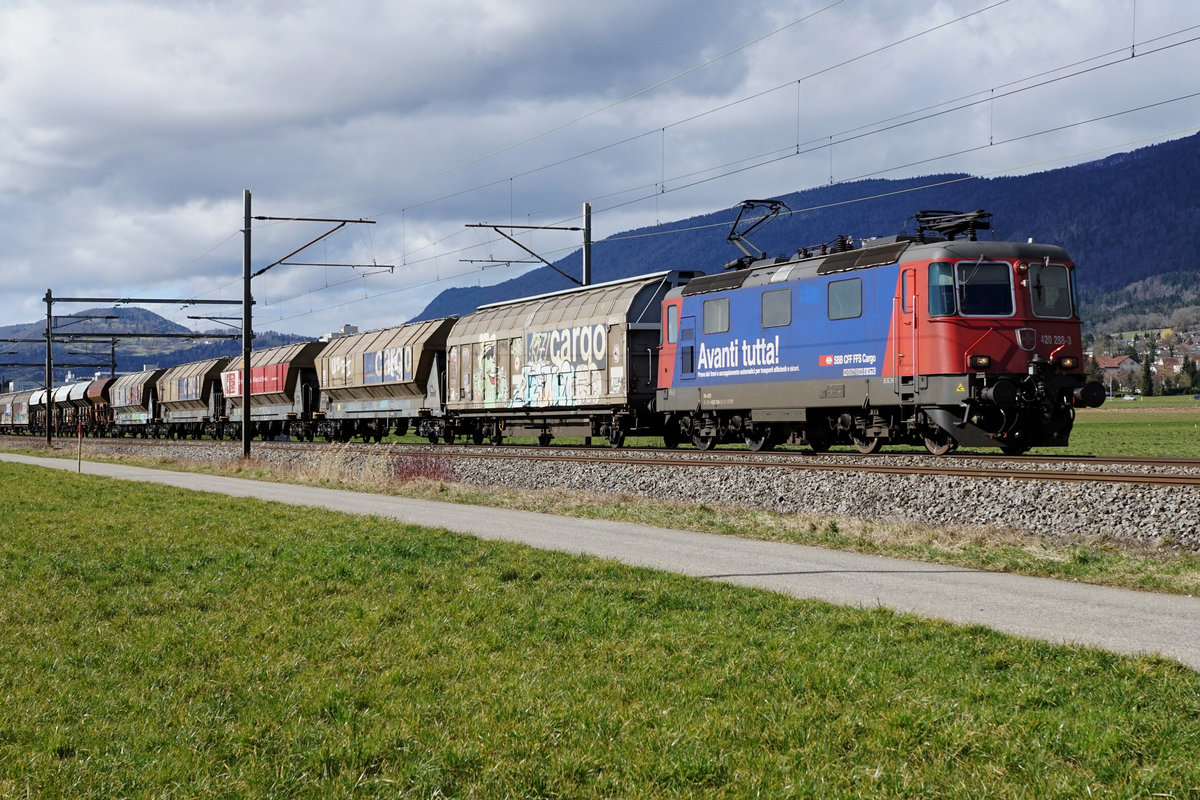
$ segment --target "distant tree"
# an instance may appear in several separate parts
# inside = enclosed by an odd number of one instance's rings
[[[1092,381],[1103,382],[1103,373],[1094,355],[1088,359],[1085,369],[1087,380]]]
[[[1154,393],[1154,385],[1152,369],[1152,365],[1156,357],[1155,348],[1155,340],[1149,337],[1145,360],[1142,365],[1142,392],[1143,396],[1152,396]]]

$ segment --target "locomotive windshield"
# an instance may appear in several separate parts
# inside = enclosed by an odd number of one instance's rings
[[[947,316],[959,313],[965,316],[1010,316],[1015,312],[1011,279],[1011,266],[1005,262],[966,261],[955,264],[936,262],[929,266],[929,310],[931,316]]]
[[[1069,318],[1072,314],[1071,287],[1069,273],[1065,265],[1056,264],[1033,263],[1029,265],[1028,278],[1032,309],[1035,316],[1049,318]]]

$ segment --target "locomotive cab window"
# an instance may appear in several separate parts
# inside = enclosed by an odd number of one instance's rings
[[[703,301],[703,332],[707,334],[728,332],[729,328],[729,301],[726,297]]]
[[[958,309],[965,316],[1012,316],[1014,309],[1011,276],[1011,266],[1005,262],[992,262],[972,261],[955,264]]]
[[[1031,263],[1028,270],[1028,283],[1032,310],[1035,316],[1046,318],[1069,318],[1072,314],[1072,297],[1069,273],[1065,265],[1057,264]]]
[[[762,296],[762,328],[786,326],[791,325],[791,289],[781,289],[764,292]]]
[[[831,282],[828,286],[828,319],[833,320],[855,318],[861,317],[862,311],[861,278],[851,279]]]
[[[1014,302],[1011,275],[1011,265],[1006,262],[984,262],[980,260],[960,262],[952,265],[945,262],[935,262],[929,266],[929,311],[931,316],[949,316],[956,313],[966,316],[1001,317],[1011,316],[1014,312]]]
[[[952,264],[944,262],[936,262],[929,265],[928,277],[929,313],[931,317],[949,316],[955,314],[954,283]]]
[[[672,304],[667,307],[667,323],[665,329],[665,343],[672,344],[678,342],[678,334],[680,306]]]

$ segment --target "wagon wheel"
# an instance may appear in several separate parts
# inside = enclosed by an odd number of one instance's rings
[[[832,444],[832,438],[827,430],[823,430],[819,428],[814,428],[806,431],[805,436],[806,441],[810,449],[815,453],[822,453],[828,451]]]
[[[924,438],[924,444],[929,453],[936,456],[942,456],[951,452],[957,448],[957,443],[947,432],[940,430],[927,434]]]
[[[625,432],[619,429],[614,428],[612,432],[608,436],[608,442],[610,447],[615,449],[623,446],[625,439]]]
[[[755,452],[772,449],[774,443],[771,438],[771,433],[769,428],[762,427],[748,431],[745,435],[745,440],[746,446],[750,451]]]
[[[552,434],[547,433],[543,433],[538,435],[538,442],[539,446],[544,447],[548,447],[552,439]]]
[[[439,443],[439,436],[435,433],[431,433],[433,434],[429,434],[427,438],[429,443],[435,445]]]
[[[851,434],[850,437],[853,445],[860,453],[868,455],[878,453],[882,448],[884,441],[881,437],[872,437],[860,436],[856,434]]]
[[[471,435],[472,443],[477,446],[482,444],[484,440],[484,434],[482,430],[476,429],[478,430],[473,431]]]
[[[497,447],[503,442],[503,433],[498,428],[494,428],[489,437],[490,444]]]
[[[692,443],[695,448],[703,451],[712,449],[715,444],[715,436],[707,435],[694,434],[692,438]]]

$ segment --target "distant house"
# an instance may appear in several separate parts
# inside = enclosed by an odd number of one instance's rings
[[[1162,357],[1157,359],[1151,367],[1152,374],[1179,374],[1182,370],[1182,363],[1181,359],[1173,357]]]
[[[1128,355],[1120,355],[1118,356],[1096,356],[1095,358],[1105,381],[1125,375],[1136,371],[1139,367],[1138,363]]]

